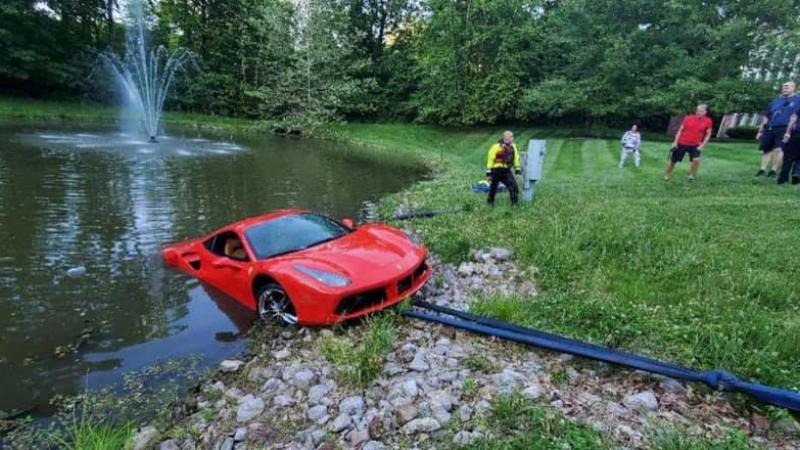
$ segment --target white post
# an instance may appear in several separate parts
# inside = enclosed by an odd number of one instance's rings
[[[546,140],[530,140],[527,153],[525,155],[523,166],[523,175],[524,179],[523,186],[523,200],[526,202],[532,202],[533,198],[533,186],[535,182],[540,180],[542,176],[542,171],[544,156],[546,152]]]

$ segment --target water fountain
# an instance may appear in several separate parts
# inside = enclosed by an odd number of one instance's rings
[[[174,76],[188,64],[193,64],[194,59],[191,52],[182,47],[171,52],[161,45],[148,50],[145,18],[140,2],[134,2],[131,9],[132,23],[128,29],[124,57],[110,52],[103,53],[101,57],[123,93],[135,110],[139,124],[147,134],[151,143],[155,143],[158,132],[165,99]]]

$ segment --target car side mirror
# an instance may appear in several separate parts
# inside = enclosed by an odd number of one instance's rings
[[[352,219],[346,218],[344,218],[341,222],[345,227],[352,230],[355,229],[355,225]]]

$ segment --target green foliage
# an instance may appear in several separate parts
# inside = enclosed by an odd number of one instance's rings
[[[536,404],[518,394],[507,397],[500,397],[495,401],[487,419],[486,427],[490,434],[467,448],[474,449],[533,450],[548,450],[556,448],[564,448],[588,450],[609,448],[598,433],[588,428],[571,423],[557,411]]]
[[[727,136],[733,139],[746,139],[750,140],[755,139],[758,131],[758,127],[750,126],[740,126],[731,128],[726,131]]]
[[[115,450],[126,448],[133,435],[133,427],[130,425],[126,425],[114,427],[103,423],[93,423],[83,415],[79,418],[76,418],[66,429],[63,436],[53,433],[52,438],[59,448],[66,450]]]
[[[345,337],[334,337],[324,338],[320,343],[322,355],[336,367],[337,374],[344,381],[354,386],[363,387],[367,386],[382,370],[385,355],[392,347],[395,341],[394,318],[390,313],[371,316],[366,322],[367,330],[359,335],[352,333]]]
[[[751,445],[748,438],[744,433],[738,432],[730,432],[725,438],[717,440],[693,436],[674,428],[658,428],[653,434],[651,438],[653,448],[657,448],[661,450],[750,450],[758,447]]]
[[[511,210],[507,195],[499,196],[494,210],[484,206],[485,198],[469,191],[466,186],[483,175],[482,163],[490,143],[495,141],[503,129],[453,131],[430,127],[349,125],[340,131],[358,140],[423,153],[436,160],[443,154],[444,174],[433,181],[419,184],[403,195],[403,202],[417,202],[421,210],[445,210],[470,202],[474,210],[409,222],[428,247],[439,252],[457,237],[474,249],[498,246],[512,249],[519,264],[538,268],[536,282],[540,295],[533,301],[527,298],[488,298],[474,306],[477,312],[524,325],[656,357],[704,370],[718,368],[732,371],[741,377],[793,389],[800,387],[799,356],[794,349],[800,346],[800,298],[793,284],[792,260],[792,226],[787,226],[787,209],[797,204],[797,192],[790,189],[777,190],[773,182],[752,177],[756,143],[712,143],[705,149],[697,183],[685,183],[683,164],[669,184],[662,181],[665,157],[670,143],[649,141],[646,134],[640,170],[618,170],[619,142],[560,138],[572,131],[514,129],[520,143],[534,137],[548,139],[543,181],[537,184],[535,205]],[[386,210],[394,209],[400,197],[387,201]],[[768,228],[770,233],[756,232]]]

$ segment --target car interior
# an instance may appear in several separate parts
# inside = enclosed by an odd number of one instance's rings
[[[206,244],[208,250],[217,255],[227,257],[239,261],[249,261],[241,240],[237,234],[233,232],[223,232],[211,239]]]

